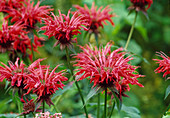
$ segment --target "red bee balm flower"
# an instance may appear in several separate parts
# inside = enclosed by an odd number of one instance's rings
[[[163,60],[157,59],[152,59],[158,62],[155,62],[159,64],[159,67],[156,69],[155,70],[156,73],[159,73],[164,72],[163,77],[166,77],[169,73],[170,75],[170,57],[168,57],[165,53],[161,52],[159,54],[161,55],[159,56],[163,58]],[[166,78],[169,79],[170,79],[170,77]]]
[[[26,68],[24,63],[23,62],[22,60],[20,64],[18,64],[19,59],[18,57],[16,61],[14,65],[11,61],[8,62],[10,67],[9,67],[3,63],[1,61],[1,64],[5,67],[0,66],[0,79],[1,83],[5,78],[6,80],[11,82],[11,86],[14,87],[15,87],[19,88],[23,90],[23,89],[25,85],[23,82],[24,82],[24,80],[28,79],[32,76],[28,75],[30,74],[30,70],[31,72],[36,66],[37,68],[37,64],[44,59],[39,59],[37,60],[33,63],[27,68]]]
[[[61,14],[60,10],[58,10],[59,12],[59,16],[55,16],[52,12],[52,16],[54,17],[54,21],[52,17],[50,17],[46,19],[44,19],[45,23],[46,26],[42,27],[41,30],[46,30],[46,32],[44,34],[50,37],[55,36],[55,37],[58,41],[53,45],[55,46],[59,44],[60,44],[60,48],[63,49],[66,47],[64,46],[68,46],[72,43],[70,42],[76,42],[77,38],[74,38],[72,37],[78,34],[80,34],[80,31],[78,31],[82,28],[86,30],[88,30],[87,28],[82,25],[87,25],[87,23],[85,23],[84,17],[80,16],[79,17],[77,12],[75,12],[70,20],[70,17],[69,19],[70,11],[69,9],[67,16],[65,14]]]
[[[0,3],[0,12],[4,12],[5,13],[11,10],[12,9],[17,9],[21,7],[24,0],[1,0]]]
[[[153,2],[152,0],[131,0],[132,5],[133,4],[130,8],[129,6],[129,9],[135,9],[137,11],[141,11],[146,12],[146,10],[150,8],[150,7]],[[147,9],[146,7],[147,5]]]
[[[21,32],[26,32],[24,31],[23,30],[23,26],[21,26],[19,22],[15,23],[14,25],[8,26],[8,22],[6,22],[4,21],[2,25],[2,30],[0,30],[0,50],[1,52],[5,52],[7,50],[12,50],[13,42],[16,40],[14,39],[19,39],[19,34],[20,36]]]
[[[39,0],[38,3],[34,6],[33,7],[34,3],[34,2],[30,0],[26,1],[25,1],[21,8],[17,10],[15,9],[10,10],[8,13],[10,15],[6,16],[6,19],[10,17],[12,18],[11,21],[12,22],[20,21],[28,28],[26,29],[34,28],[36,23],[39,22],[41,23],[41,19],[49,16],[47,15],[54,9],[50,9],[50,6],[39,6],[40,4]]]
[[[55,71],[58,67],[57,65],[50,73],[49,66],[44,66],[47,68],[45,68],[39,64],[39,66],[36,70],[32,70],[31,72],[32,77],[31,78],[24,81],[24,82],[26,85],[24,89],[28,89],[28,94],[32,89],[34,94],[35,93],[36,93],[38,97],[37,100],[37,102],[41,102],[40,103],[45,100],[48,105],[51,106],[49,105],[53,104],[50,98],[51,95],[55,93],[58,88],[63,88],[64,84],[62,84],[62,80],[63,81],[69,80],[67,78],[63,76],[63,71],[61,71],[57,73]]]
[[[73,57],[77,59],[76,60],[77,64],[74,64],[74,66],[81,67],[80,69],[76,69],[79,71],[76,73],[76,76],[82,76],[77,80],[80,80],[90,77],[90,82],[94,82],[94,83],[93,87],[97,86],[99,87],[106,88],[115,88],[120,94],[126,91],[127,90],[129,90],[129,84],[136,85],[143,87],[143,85],[138,82],[137,78],[142,77],[144,76],[139,74],[135,71],[138,67],[130,65],[128,62],[134,58],[129,57],[131,56],[125,58],[125,52],[121,52],[123,51],[123,48],[120,48],[111,52],[111,44],[108,43],[104,48],[98,50],[96,46],[94,51],[93,49],[92,49],[87,45],[84,47],[80,46],[80,48],[84,51]]]
[[[94,2],[93,1],[92,6],[90,10],[85,3],[84,8],[79,6],[80,5],[74,5],[74,6],[78,11],[79,14],[85,16],[85,17],[87,20],[89,24],[89,31],[91,32],[98,33],[98,28],[101,26],[103,29],[103,25],[102,23],[106,24],[106,22],[104,21],[108,20],[114,27],[114,23],[111,18],[116,16],[114,15],[116,14],[109,14],[110,10],[111,11],[113,10],[107,6],[102,10],[101,11],[102,7],[102,5],[97,11],[97,5],[96,7]]]

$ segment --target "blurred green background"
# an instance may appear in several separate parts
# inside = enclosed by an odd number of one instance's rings
[[[153,3],[147,12],[149,17],[149,20],[146,19],[144,15],[140,12],[139,13],[132,38],[128,48],[130,52],[134,53],[134,61],[132,61],[132,64],[140,66],[139,73],[145,75],[145,77],[138,80],[144,85],[144,89],[137,86],[131,86],[130,92],[128,92],[129,98],[124,98],[123,101],[124,105],[134,107],[138,109],[131,109],[138,113],[140,112],[140,116],[143,118],[161,118],[166,108],[170,102],[170,96],[164,101],[166,87],[167,88],[170,84],[170,80],[165,81],[161,74],[155,74],[154,70],[159,66],[151,59],[158,58],[155,54],[157,52],[162,51],[170,57],[170,2],[167,0],[154,0]],[[104,45],[108,42],[114,42],[115,46],[124,47],[128,36],[135,13],[128,15],[129,11],[127,9],[130,5],[130,1],[126,0],[94,0],[98,8],[102,6],[106,7],[108,4],[113,10],[113,12],[118,16],[113,18],[115,25],[114,27],[109,23],[103,27],[105,28],[100,30],[100,44]],[[83,107],[80,98],[74,85],[70,88],[60,96],[54,97],[53,101],[56,105],[58,109],[63,115],[63,117],[68,117],[81,115],[83,112]],[[43,47],[39,48],[40,54],[36,53],[36,58],[41,58],[48,57],[42,64],[49,64],[52,68],[59,64],[64,63],[64,65],[60,66],[60,69],[66,69],[67,67],[65,52],[60,50],[58,46],[54,48],[53,47],[55,40],[56,39],[52,38],[46,41]],[[77,4],[82,6],[86,3],[90,8],[93,0],[42,0],[41,5],[51,5],[55,10],[55,14],[58,14],[58,8],[63,13],[67,14],[67,11],[71,8],[72,12],[76,9],[71,6]],[[0,114],[3,114],[12,112],[16,113],[18,112],[16,103],[11,100],[10,92],[5,93],[5,84],[3,81],[0,85]],[[83,45],[88,42],[88,38],[90,38],[90,43],[95,44],[94,36],[85,36],[85,32],[81,32],[83,33],[77,37],[78,44],[74,44],[75,50],[77,52],[81,52],[77,46],[78,45]],[[115,110],[113,117],[117,118],[122,118],[126,116],[133,118],[138,117],[134,115],[127,112],[131,108],[124,108],[120,114]],[[92,115],[96,115],[96,106],[97,100],[95,95],[94,98],[90,99],[88,103],[88,110]],[[83,82],[79,82],[83,89],[83,93],[85,97],[89,93],[91,86],[87,80],[83,80]],[[0,54],[0,61],[7,63],[8,59],[8,54]],[[40,31],[39,35],[47,39]],[[50,108],[46,106],[49,110],[51,109],[54,113],[54,107]],[[70,51],[71,54],[75,51]],[[104,97],[102,99],[104,102]],[[0,16],[2,17],[2,13]],[[80,118],[83,116],[79,116]]]

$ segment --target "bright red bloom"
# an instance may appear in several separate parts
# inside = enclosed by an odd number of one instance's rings
[[[12,50],[13,42],[16,40],[14,39],[19,39],[19,34],[20,36],[21,32],[26,32],[24,31],[23,30],[23,26],[19,24],[21,23],[19,22],[15,23],[14,25],[8,26],[8,22],[6,20],[6,22],[4,21],[2,25],[2,30],[0,30],[0,50],[1,52],[5,52],[7,50]]]
[[[150,7],[153,2],[153,0],[131,0],[132,5],[133,4],[130,8],[129,6],[129,9],[135,9],[137,11],[141,11],[146,12],[146,10],[150,8]],[[146,7],[147,5],[147,9]]]
[[[60,10],[58,10],[59,12],[59,16],[55,16],[52,12],[52,16],[54,17],[54,21],[52,17],[50,17],[46,19],[44,19],[45,23],[46,26],[42,27],[41,30],[46,30],[46,32],[44,34],[50,37],[55,36],[55,37],[58,41],[53,45],[55,46],[59,44],[61,49],[65,48],[65,46],[69,46],[73,41],[73,43],[77,41],[77,38],[74,38],[75,35],[80,34],[81,27],[82,28],[86,30],[88,29],[82,25],[87,25],[87,23],[85,23],[84,17],[80,16],[79,17],[77,12],[76,11],[73,15],[71,19],[70,20],[69,14],[70,16],[70,9],[68,12],[67,17],[65,14],[61,14]]]
[[[22,60],[20,64],[17,63],[19,63],[19,59],[18,57],[16,61],[14,65],[11,61],[8,62],[9,66],[9,67],[3,63],[2,62],[0,63],[4,66],[0,66],[0,79],[1,83],[5,78],[6,80],[11,82],[11,86],[13,87],[17,87],[18,88],[23,89],[25,85],[24,85],[23,81],[31,77],[29,76],[30,72],[30,71],[34,69],[36,66],[37,68],[38,63],[44,59],[39,59],[34,62],[27,68],[26,68],[24,63],[23,62]]]
[[[155,70],[156,73],[160,73],[163,72],[163,74],[164,72],[163,77],[166,77],[169,73],[170,75],[170,57],[168,57],[165,53],[161,52],[157,54],[161,54],[159,56],[163,58],[163,60],[157,59],[152,59],[158,62],[155,62],[159,64],[159,67],[156,69]],[[170,77],[169,77],[166,79],[170,79]]]
[[[32,70],[30,75],[33,76],[23,82],[26,84],[26,85],[24,89],[28,89],[28,90],[27,94],[28,93],[32,90],[34,94],[35,92],[38,97],[37,100],[37,102],[42,102],[44,99],[49,106],[52,104],[53,104],[50,98],[50,96],[56,92],[59,88],[63,89],[64,84],[61,82],[64,81],[68,80],[67,78],[63,76],[63,71],[61,71],[57,73],[55,71],[58,67],[59,65],[55,67],[52,71],[50,71],[49,66],[44,66],[47,68],[41,68],[44,67],[39,64],[39,66],[36,70]]]
[[[0,3],[0,12],[4,12],[5,13],[11,10],[12,9],[19,9],[22,5],[24,3],[21,3],[25,0],[1,0]]]
[[[114,15],[116,14],[109,14],[110,10],[111,11],[113,10],[107,6],[102,10],[103,7],[101,6],[97,11],[97,5],[96,7],[94,2],[93,1],[92,6],[90,10],[85,3],[84,8],[79,6],[80,5],[74,5],[74,6],[78,11],[79,14],[85,16],[85,17],[87,20],[89,24],[89,31],[91,32],[98,33],[98,28],[101,27],[103,28],[103,24],[101,23],[107,24],[106,21],[106,20],[109,21],[114,27],[114,23],[111,18],[116,16]]]
[[[111,52],[111,44],[108,43],[104,48],[98,50],[96,46],[94,51],[93,49],[92,49],[87,45],[84,47],[80,46],[80,48],[84,51],[73,57],[77,59],[76,60],[77,64],[74,64],[74,66],[81,67],[80,69],[76,69],[79,71],[76,73],[76,76],[82,76],[77,80],[80,80],[90,77],[90,83],[93,82],[95,82],[94,83],[93,87],[98,86],[104,88],[106,87],[111,88],[117,89],[117,90],[119,93],[120,94],[124,93],[127,90],[129,90],[129,84],[136,85],[143,87],[143,85],[138,82],[137,78],[142,77],[144,76],[139,74],[135,71],[138,67],[131,65],[128,62],[133,59],[133,58],[129,56],[125,58],[125,52],[121,52],[123,51],[123,48],[120,48]]]
[[[29,1],[25,1],[21,8],[16,10],[17,9],[13,9],[8,12],[8,16],[5,17],[7,18],[11,17],[12,18],[11,21],[12,22],[20,21],[21,22],[28,28],[26,29],[34,28],[36,23],[39,22],[41,23],[42,18],[48,17],[48,13],[49,15],[51,10],[52,11],[54,9],[50,9],[50,6],[39,6],[40,4],[39,0],[38,2],[34,7],[34,2],[31,0],[27,0]]]

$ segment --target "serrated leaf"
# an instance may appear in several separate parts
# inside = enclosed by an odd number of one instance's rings
[[[170,85],[169,85],[166,90],[165,97],[164,99],[166,99],[170,93]]]
[[[59,89],[59,90],[55,92],[57,93],[53,94],[52,100],[53,99],[57,96],[61,95],[72,87],[73,83],[74,82],[72,82],[68,83],[65,87],[64,85],[63,89]]]
[[[118,111],[120,112],[122,105],[122,101],[120,100],[119,99],[116,95],[114,90],[109,88],[112,92],[114,96],[116,103]]]

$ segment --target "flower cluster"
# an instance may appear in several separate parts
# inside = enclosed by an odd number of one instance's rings
[[[78,63],[73,65],[82,68],[76,70],[78,71],[75,76],[82,76],[77,80],[80,80],[90,77],[90,83],[92,82],[94,83],[93,87],[97,86],[103,88],[113,88],[118,90],[120,100],[122,95],[125,96],[124,93],[125,91],[130,90],[129,85],[129,84],[136,85],[143,87],[143,85],[138,82],[137,78],[142,77],[144,76],[139,74],[136,71],[137,67],[129,64],[128,62],[134,58],[130,57],[131,56],[125,57],[125,52],[121,52],[123,51],[123,48],[120,48],[111,52],[111,47],[112,45],[108,43],[104,48],[98,50],[96,46],[94,51],[92,48],[91,50],[90,46],[86,45],[85,47],[80,46],[80,48],[84,51],[73,57],[76,58],[76,62]]]
[[[70,18],[70,10],[69,10],[67,15],[63,14],[62,15],[59,9],[59,16],[55,16],[52,12],[52,16],[55,18],[49,17],[43,20],[45,21],[45,26],[40,29],[42,30],[46,30],[45,35],[49,36],[49,38],[53,36],[58,40],[54,45],[55,46],[59,44],[60,44],[60,48],[63,49],[67,46],[69,46],[72,44],[70,43],[75,43],[77,40],[77,38],[74,38],[74,36],[81,33],[80,31],[81,29],[82,28],[86,30],[88,29],[85,26],[89,25],[85,22],[85,21],[83,16],[78,16],[78,14],[76,11],[73,15],[71,19]]]
[[[63,88],[64,84],[62,84],[62,81],[66,81],[67,79],[67,78],[63,76],[63,71],[61,71],[57,73],[55,71],[58,67],[57,65],[52,71],[48,68],[50,67],[45,65],[40,65],[40,62],[44,59],[39,59],[37,60],[27,67],[25,67],[25,63],[24,65],[22,60],[19,66],[18,62],[19,60],[19,59],[18,57],[14,65],[12,62],[9,62],[10,67],[9,67],[3,63],[1,64],[5,67],[0,66],[0,72],[1,78],[0,76],[0,81],[3,81],[6,77],[6,80],[11,82],[11,86],[14,87],[16,87],[26,91],[25,93],[27,94],[31,92],[32,91],[38,96],[37,101],[37,102],[41,102],[44,100],[46,101],[48,105],[54,104],[51,101],[50,96],[55,93],[56,90],[58,90],[58,88]],[[22,93],[21,95],[23,95]]]
[[[159,59],[152,59],[158,62],[155,62],[159,64],[159,67],[156,69],[155,70],[156,73],[160,73],[163,72],[163,74],[164,72],[163,77],[166,77],[169,73],[170,75],[170,57],[168,57],[165,53],[161,52],[157,54],[161,54],[159,55],[162,59],[163,60]],[[166,78],[169,79],[169,78],[170,77]]]
[[[79,14],[84,16],[86,18],[89,25],[89,31],[92,32],[96,33],[100,32],[98,30],[99,27],[102,27],[103,29],[103,24],[101,23],[107,24],[106,21],[106,20],[109,21],[114,27],[114,23],[111,18],[116,16],[114,15],[116,14],[110,14],[109,12],[113,10],[107,6],[102,10],[103,7],[101,6],[97,11],[97,5],[96,7],[94,2],[93,1],[92,6],[90,10],[85,3],[84,8],[78,5],[74,5],[74,6],[78,11]]]
[[[143,11],[145,13],[147,9],[148,9],[149,9],[151,5],[153,2],[152,0],[130,0],[133,5],[128,8],[131,9],[135,9],[137,11]],[[147,8],[146,7],[147,5]]]
[[[31,29],[35,28],[35,24],[38,22],[42,23],[41,22],[42,18],[48,17],[48,15],[53,9],[50,8],[50,6],[39,6],[40,4],[39,0],[35,6],[34,7],[34,2],[31,0],[27,0],[29,1],[24,1],[24,4],[22,4],[21,8],[17,9],[12,9],[6,13],[8,13],[8,15],[4,18],[8,19],[6,18],[12,18],[11,21],[12,23],[17,21],[21,21],[27,28],[27,29]]]
[[[32,33],[33,31],[31,30],[35,29],[35,25],[38,21],[39,22],[41,23],[42,19],[48,17],[48,15],[53,9],[50,8],[50,6],[38,6],[40,5],[40,1],[36,2],[38,3],[34,5],[34,2],[31,0],[3,0],[0,2],[1,6],[0,9],[4,9],[0,11],[6,12],[7,14],[5,18],[4,22],[2,26],[2,30],[0,30],[0,51],[3,52],[11,50],[11,54],[14,59],[10,59],[14,61],[17,56],[16,52],[21,53],[23,57],[23,58],[27,56],[32,60],[33,51],[37,51],[37,47],[43,46],[42,45],[42,41],[43,43],[44,39],[37,36]],[[9,21],[14,24],[9,26],[8,25],[8,21]],[[29,53],[27,53],[27,49],[30,50],[31,54]],[[29,34],[34,35],[32,36],[28,36]]]
[[[51,114],[47,111],[48,112],[36,114],[36,117],[34,118],[62,118],[62,117],[61,113],[56,113],[52,115],[49,115]]]
[[[6,13],[12,10],[13,9],[17,9],[21,7],[24,1],[25,0],[1,0],[0,3],[0,12],[2,12]]]

